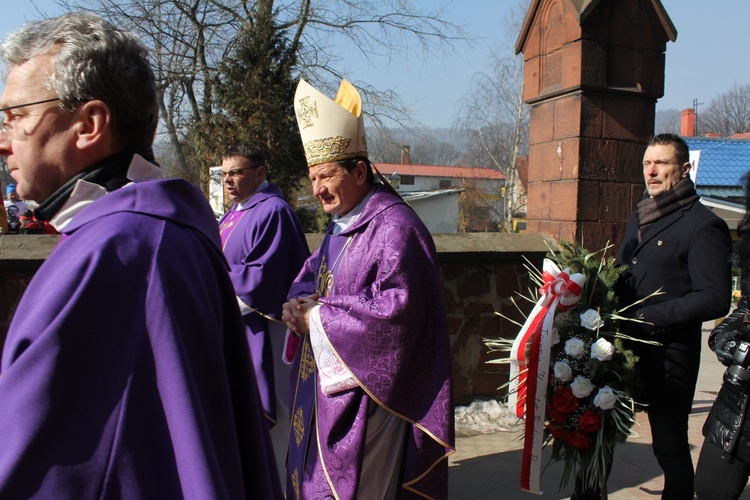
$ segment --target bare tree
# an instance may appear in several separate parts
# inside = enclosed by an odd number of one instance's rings
[[[457,164],[460,152],[460,148],[455,145],[463,141],[456,141],[456,132],[449,129],[442,129],[426,127],[418,127],[414,129],[378,129],[368,134],[368,150],[373,161],[385,163],[401,163],[402,148],[407,145],[410,149],[410,163],[421,165],[453,165]]]
[[[464,99],[461,114],[456,126],[466,130],[469,136],[469,146],[462,161],[481,167],[490,167],[500,171],[506,176],[506,186],[504,195],[502,219],[506,230],[512,230],[514,217],[525,205],[525,193],[521,193],[518,175],[519,159],[528,146],[529,108],[523,101],[523,58],[514,54],[513,47],[525,13],[528,9],[529,0],[521,0],[505,21],[505,39],[501,47],[493,51],[490,61],[490,72],[478,72],[473,76],[469,95]]]
[[[459,152],[454,145],[449,142],[432,138],[427,138],[415,143],[411,151],[412,163],[426,165],[456,165],[459,156]]]
[[[724,138],[739,133],[750,132],[750,83],[742,85],[735,83],[730,89],[711,100],[705,110],[699,114],[699,130],[706,132],[718,133]]]
[[[244,25],[253,26],[259,18],[272,17],[273,37],[282,32],[296,58],[295,76],[301,75],[322,89],[333,89],[344,71],[344,48],[355,48],[363,59],[385,54],[417,53],[424,56],[438,55],[451,50],[453,42],[467,39],[461,26],[442,20],[444,5],[427,10],[408,0],[56,0],[62,8],[91,10],[140,35],[153,51],[153,61],[160,87],[162,129],[175,151],[174,158],[181,176],[196,181],[199,176],[199,169],[206,166],[190,162],[191,144],[185,139],[189,123],[215,120],[222,121],[223,110],[217,96],[221,63],[231,51]],[[404,104],[394,92],[374,88],[360,82],[354,82],[362,91],[372,123],[378,128],[387,120],[408,122]]]
[[[368,153],[371,160],[377,163],[400,163],[401,159],[402,148],[405,142],[400,134],[396,134],[391,130],[385,127],[381,127],[368,132],[367,138],[368,146]]]
[[[673,108],[672,109],[660,110],[655,113],[655,134],[670,133],[680,135],[681,117],[681,111]]]

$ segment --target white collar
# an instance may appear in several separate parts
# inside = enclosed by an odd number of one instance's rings
[[[336,235],[340,233],[355,223],[374,193],[374,186],[360,202],[356,207],[346,214],[341,216],[334,216],[333,221],[335,225],[333,229],[333,234]]]
[[[269,185],[268,181],[264,180],[249,197],[241,202],[237,203],[236,211],[240,211],[246,209],[249,202],[255,194],[263,189]]]
[[[81,210],[90,204],[109,193],[104,187],[97,184],[82,180],[78,180],[75,185],[68,200],[49,222],[60,232],[66,227]],[[163,179],[163,174],[160,168],[136,154],[132,159],[126,175],[131,182],[125,185],[127,186],[133,183],[148,180]]]

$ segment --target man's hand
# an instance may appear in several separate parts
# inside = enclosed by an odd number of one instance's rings
[[[311,309],[315,306],[319,304],[317,301],[319,297],[318,293],[307,297],[300,297],[292,299],[288,302],[284,303],[282,307],[282,314],[281,318],[286,324],[290,331],[297,335],[309,334],[310,322],[309,314]]]

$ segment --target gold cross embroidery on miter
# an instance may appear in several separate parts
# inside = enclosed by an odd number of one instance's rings
[[[300,99],[299,101],[298,112],[297,114],[303,123],[303,128],[307,128],[314,125],[312,117],[318,118],[317,105],[316,101],[311,101],[311,98],[308,96]]]

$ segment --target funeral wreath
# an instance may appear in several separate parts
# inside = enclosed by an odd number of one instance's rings
[[[627,346],[627,341],[637,341],[621,333],[622,322],[640,320],[628,317],[628,311],[649,298],[624,306],[618,304],[615,286],[624,268],[615,266],[614,258],[606,255],[611,246],[597,252],[590,252],[577,243],[561,242],[559,251],[550,251],[541,272],[532,265],[526,266],[539,290],[525,298],[536,304],[515,340],[485,339],[491,350],[503,353],[503,357],[492,362],[511,363],[508,403],[520,418],[525,418],[524,449],[521,488],[538,493],[542,445],[551,445],[551,461],[565,461],[560,487],[565,487],[571,477],[578,475],[588,488],[603,487],[615,445],[634,434],[631,428],[635,422],[635,399],[639,382],[636,373],[637,358]]]

